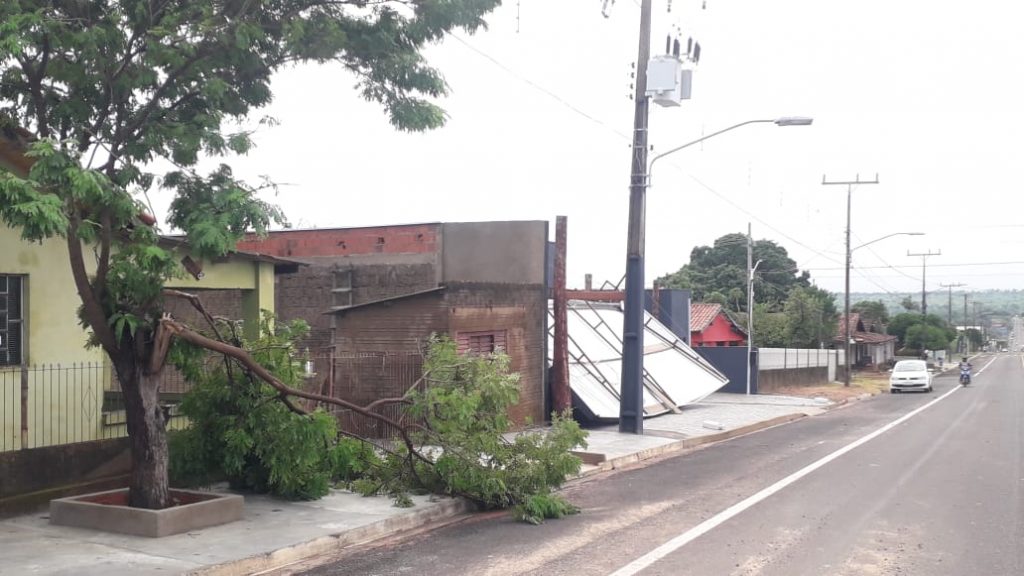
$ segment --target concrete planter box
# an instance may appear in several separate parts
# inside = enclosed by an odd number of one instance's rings
[[[50,523],[54,524],[151,537],[162,537],[243,519],[244,498],[239,495],[172,489],[171,495],[176,505],[160,510],[134,508],[127,506],[128,488],[113,490],[54,500],[50,501]]]

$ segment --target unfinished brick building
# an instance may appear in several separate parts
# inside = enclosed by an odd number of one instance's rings
[[[306,345],[317,359],[317,372],[326,376],[326,388],[336,396],[362,403],[404,393],[420,374],[420,350],[430,333],[449,334],[464,351],[488,352],[501,347],[509,354],[513,369],[520,374],[520,401],[511,414],[519,422],[544,420],[545,399],[547,297],[546,286],[548,224],[543,221],[438,223],[362,228],[300,230],[273,232],[265,239],[250,238],[238,245],[241,249],[298,260],[309,264],[291,275],[277,277],[276,308],[281,319],[305,318],[312,330]]]

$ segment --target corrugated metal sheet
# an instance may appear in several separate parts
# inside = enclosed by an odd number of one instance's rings
[[[569,367],[570,383],[576,406],[585,416],[603,420],[617,419],[619,414],[623,312],[620,304],[570,301],[568,308]],[[644,404],[645,418],[675,411],[680,407],[699,401],[724,386],[729,380],[652,316],[645,312],[644,359]]]

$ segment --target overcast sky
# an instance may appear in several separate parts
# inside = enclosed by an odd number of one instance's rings
[[[853,291],[920,292],[921,259],[906,252],[942,251],[929,260],[928,287],[960,281],[975,289],[1022,287],[1024,261],[1018,180],[1024,105],[1022,7],[1000,0],[951,1],[707,0],[672,0],[655,0],[653,53],[663,52],[665,32],[675,25],[701,43],[704,53],[694,72],[693,98],[677,108],[652,107],[650,141],[658,152],[744,120],[793,115],[814,116],[814,126],[781,128],[770,124],[750,125],[681,152],[657,168],[648,197],[647,282],[686,263],[692,248],[752,225],[754,237],[776,240],[825,289],[841,292],[846,189],[821,184],[823,175],[835,180],[878,177],[881,183],[853,190],[853,233],[855,246],[896,231],[921,231],[925,237],[892,237],[854,252]],[[569,286],[581,286],[587,271],[598,281],[619,281],[624,269],[632,114],[629,73],[637,51],[639,0],[617,0],[604,18],[599,0],[509,0],[489,18],[490,30],[448,39],[427,53],[448,79],[452,94],[442,101],[451,118],[446,128],[425,134],[396,133],[377,104],[363,102],[352,88],[355,79],[338,66],[294,68],[274,78],[275,103],[267,109],[282,125],[262,130],[251,155],[233,162],[239,174],[250,177],[265,174],[287,185],[276,199],[297,227],[337,227],[436,221],[539,219],[569,218]]]

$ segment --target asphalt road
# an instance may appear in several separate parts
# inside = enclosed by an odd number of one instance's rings
[[[1004,354],[975,359],[976,380],[968,388],[957,387],[954,375],[937,377],[934,393],[884,395],[815,417],[600,477],[571,487],[567,495],[584,509],[582,514],[534,528],[497,515],[478,516],[403,542],[391,542],[353,552],[306,573],[320,575],[517,575],[522,574],[643,575],[1024,575],[1024,365],[1020,354]]]

